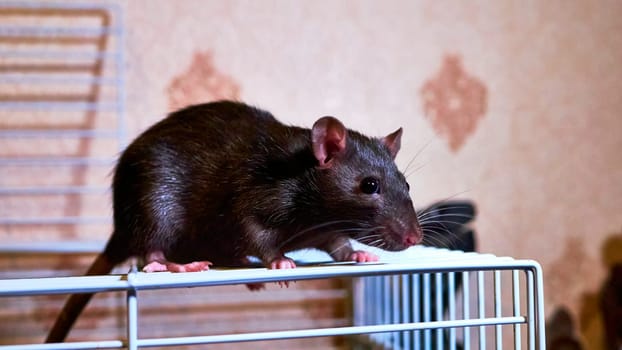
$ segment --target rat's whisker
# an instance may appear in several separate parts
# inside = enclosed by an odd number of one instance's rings
[[[420,220],[420,226],[429,225],[440,224],[438,225],[445,224],[451,224],[459,226],[467,225],[465,223],[456,221],[448,220],[434,220],[432,217],[431,219],[421,222]]]
[[[378,247],[378,245],[381,245],[385,243],[383,239],[376,239],[378,240],[374,240],[367,243],[367,245],[375,247]]]
[[[432,215],[436,215],[440,216],[441,215],[467,217],[475,217],[475,214],[450,213],[444,212],[446,213],[439,213],[440,209],[434,208],[432,209],[420,210],[420,211],[416,213],[419,220],[421,220],[421,219]],[[443,211],[447,211],[455,209],[465,208],[465,206],[463,205],[454,205],[452,206],[447,206],[442,209]]]
[[[431,232],[440,235],[444,234],[450,236],[455,236],[456,234],[452,231],[446,227],[442,225],[436,225],[432,227],[428,226],[422,226],[421,228],[425,235],[426,232]]]
[[[321,228],[337,224],[350,223],[353,221],[347,220],[333,220],[335,221],[330,221],[309,227],[296,233],[292,235],[282,242],[279,246],[279,248],[282,248],[287,244],[307,233],[312,232]],[[334,232],[330,230],[329,230],[326,232]]]
[[[463,194],[470,192],[470,189],[468,189],[456,193],[447,197],[444,198],[436,202],[435,206],[437,207],[449,201],[450,201]],[[464,207],[464,205],[456,204],[455,203],[454,207]]]
[[[426,246],[437,247],[445,247],[446,243],[442,238],[441,240],[441,236],[435,235],[429,235],[424,237],[422,244]]]
[[[348,246],[349,244],[349,242],[347,242],[341,245],[329,252],[328,252],[331,256],[335,253],[340,250],[344,247]]]
[[[406,179],[407,178],[408,178],[415,173],[426,166],[429,163],[425,163],[420,166],[414,169],[410,172],[404,175]]]
[[[420,219],[433,215],[442,216],[440,215],[446,216],[450,216],[471,217],[475,217],[475,214],[471,214],[455,213],[448,212],[440,213],[438,209],[431,209],[433,210],[421,211],[417,212],[417,218]],[[444,208],[443,207],[443,211],[447,211],[461,208],[465,208],[462,206],[457,205],[455,206],[448,206]]]
[[[378,238],[374,237],[366,237],[366,239],[362,240],[361,239],[361,243],[368,245],[375,245],[380,242],[384,242],[384,239],[381,237]]]
[[[439,247],[448,247],[455,248],[458,241],[460,241],[460,237],[454,233],[450,231],[440,232],[437,230],[427,228],[423,231],[428,233],[424,235],[423,244],[425,245]]]
[[[415,154],[404,169],[404,173],[406,173],[407,172],[414,161],[429,145],[432,141],[432,138],[430,138],[423,147],[420,148]]]
[[[358,229],[360,228],[352,229],[347,229],[335,231],[335,232],[342,233],[345,231],[350,232],[350,231],[363,232],[372,232],[377,229],[375,226],[374,228],[366,229]],[[333,254],[344,247],[349,245],[350,243],[349,242],[345,242],[345,243],[332,250],[332,251],[328,253],[331,255]],[[381,235],[377,234],[373,234],[369,235],[366,235],[358,239],[360,240],[367,239],[373,237],[381,237]]]

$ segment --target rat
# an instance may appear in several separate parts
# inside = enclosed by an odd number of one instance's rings
[[[188,272],[208,270],[211,265],[238,265],[248,263],[248,257],[257,257],[269,269],[295,268],[297,264],[284,253],[305,248],[316,248],[327,252],[335,261],[375,262],[379,258],[370,252],[353,250],[349,238],[389,251],[400,251],[421,242],[423,235],[409,192],[409,184],[394,162],[401,145],[402,128],[382,138],[374,138],[346,128],[338,119],[328,116],[318,119],[311,129],[285,125],[268,112],[240,102],[218,101],[188,107],[172,113],[140,134],[121,154],[114,172],[112,186],[113,212],[113,232],[106,246],[87,271],[87,275],[107,274],[117,265],[131,257],[144,258],[143,272]],[[93,294],[75,294],[69,298],[45,342],[62,342]]]

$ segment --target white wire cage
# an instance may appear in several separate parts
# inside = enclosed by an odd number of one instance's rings
[[[354,286],[354,324],[388,324],[409,323],[418,325],[409,332],[378,333],[368,336],[364,342],[387,349],[524,349],[544,349],[544,337],[543,294],[540,267],[535,261],[519,260],[486,254],[470,253],[431,248],[425,248],[408,253],[410,258],[425,261],[415,273],[397,275],[360,278]],[[386,259],[398,264],[402,258]]]
[[[121,275],[0,280],[0,297],[90,292],[123,291],[127,294],[126,300],[127,334],[125,339],[55,344],[32,344],[0,346],[0,350],[51,349],[130,349],[192,345],[338,336],[350,336],[352,348],[359,349],[507,349],[509,345],[516,349],[545,349],[543,290],[542,272],[538,262],[484,254],[469,253],[426,247],[415,247],[399,253],[378,252],[382,262],[371,264],[317,263],[327,259],[320,253],[293,254],[308,265],[289,270],[269,270],[262,268],[227,269],[193,273],[159,273],[151,274],[136,272]],[[139,338],[138,307],[141,291],[194,287],[332,278],[354,277],[352,296],[352,322],[351,326],[181,337]],[[459,279],[463,282],[462,293],[457,293],[455,287]],[[445,285],[449,291],[445,294],[432,292],[442,290]],[[475,296],[475,308],[471,300]]]

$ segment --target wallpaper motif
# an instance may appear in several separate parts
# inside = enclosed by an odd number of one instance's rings
[[[197,51],[195,54],[189,67],[182,73],[173,79],[167,89],[170,110],[176,110],[190,105],[223,99],[239,99],[240,91],[240,86],[230,76],[220,72],[215,66],[213,62],[213,55],[210,51],[203,52]]]
[[[456,55],[446,55],[438,73],[424,84],[421,91],[424,107],[424,114],[430,121],[436,133],[447,139],[450,149],[455,153],[462,147],[466,140],[475,130],[480,119],[485,116],[487,100],[487,90],[483,83],[475,77],[471,76],[464,70],[460,57]]]

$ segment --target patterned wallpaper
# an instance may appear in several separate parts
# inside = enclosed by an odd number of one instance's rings
[[[193,56],[190,64],[187,70],[175,77],[173,79],[167,89],[169,104],[169,110],[173,111],[185,107],[189,105],[224,99],[231,99],[235,100],[239,99],[240,87],[232,78],[218,71],[213,62],[212,54],[209,52],[196,52]]]
[[[478,205],[477,235],[480,251],[538,260],[544,267],[547,314],[562,306],[568,309],[587,348],[600,350],[605,342],[599,295],[616,281],[609,276],[622,261],[622,156],[622,67],[622,1],[427,1],[392,0],[388,1],[296,1],[268,0],[262,1],[134,0],[120,3],[125,12],[126,27],[129,136],[134,136],[176,108],[209,100],[235,98],[265,108],[286,123],[309,126],[321,115],[335,115],[351,128],[377,137],[404,126],[401,154],[396,159],[402,169],[412,162],[409,180],[415,204],[419,207],[447,198],[470,198]]]
[[[396,160],[404,168],[416,154],[411,192],[418,206],[449,197],[472,198],[479,206],[478,235],[481,251],[538,259],[543,264],[546,277],[546,302],[548,313],[559,306],[567,306],[578,321],[582,336],[596,348],[602,343],[597,306],[588,297],[597,294],[608,273],[608,265],[602,262],[609,240],[622,235],[622,157],[622,117],[622,68],[621,3],[616,1],[550,2],[490,1],[463,2],[405,1],[200,2],[136,1],[127,6],[129,25],[141,28],[130,36],[130,114],[135,132],[147,126],[171,108],[215,97],[235,97],[264,107],[288,123],[310,125],[318,116],[331,114],[343,119],[346,125],[372,135],[381,135],[399,126],[405,127],[404,151]],[[613,259],[622,260],[622,252]]]
[[[451,150],[455,152],[463,146],[469,136],[476,130],[479,120],[484,117],[486,110],[487,91],[483,83],[476,78],[469,75],[462,66],[460,57],[453,55],[447,55],[444,59],[441,67],[438,73],[424,84],[421,90],[421,94],[425,116],[429,119],[435,132],[441,137],[446,139]]]

